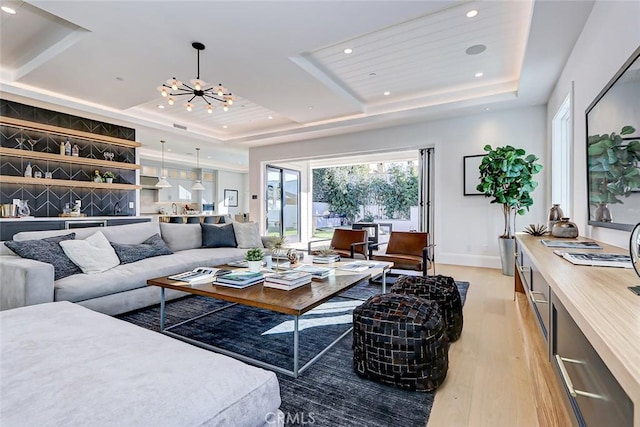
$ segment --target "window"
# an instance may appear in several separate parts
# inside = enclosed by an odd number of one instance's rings
[[[569,93],[555,115],[552,121],[551,173],[551,195],[553,204],[560,204],[564,214],[567,217],[571,217],[572,202],[571,191],[572,182],[571,181],[572,176],[571,169],[572,133],[571,102],[571,93]]]

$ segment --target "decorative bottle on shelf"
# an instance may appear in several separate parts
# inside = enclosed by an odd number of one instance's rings
[[[564,214],[559,204],[553,204],[549,211],[548,223],[547,228],[548,229],[550,233],[552,233],[553,227],[555,224],[563,218]]]
[[[32,167],[30,162],[27,162],[27,164],[24,172],[24,176],[30,178],[32,177]]]
[[[65,143],[66,142],[62,141],[60,143],[60,155],[64,156],[65,154],[66,149],[65,148]]]
[[[72,152],[72,147],[70,143],[69,137],[68,136],[65,145],[65,155],[70,156]]]
[[[72,156],[77,157],[79,157],[79,148],[78,144],[74,144],[72,150]]]
[[[554,224],[552,230],[552,234],[554,237],[565,238],[574,238],[578,237],[579,233],[577,225],[569,220],[570,219],[566,217],[564,217]]]

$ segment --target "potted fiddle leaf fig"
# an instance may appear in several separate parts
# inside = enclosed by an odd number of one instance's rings
[[[540,172],[543,166],[535,162],[539,159],[533,154],[526,155],[526,150],[510,146],[498,147],[494,149],[489,145],[485,145],[484,149],[487,153],[484,157],[479,167],[480,181],[476,189],[487,197],[493,197],[490,203],[501,204],[504,218],[504,229],[503,234],[499,236],[499,244],[503,274],[512,276],[514,272],[515,246],[513,226],[516,214],[524,215],[534,203],[531,194],[539,184],[533,180],[533,175]]]

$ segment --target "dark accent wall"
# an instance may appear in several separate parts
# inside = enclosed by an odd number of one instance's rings
[[[129,202],[136,202],[136,190],[106,189],[97,189],[76,187],[8,184],[2,184],[0,191],[0,203],[12,203],[13,199],[27,200],[32,215],[38,217],[56,217],[62,212],[66,202],[72,207],[75,200],[82,200],[82,212],[88,216],[100,216],[113,214],[116,202],[121,207],[122,213],[135,214],[134,210],[128,210]],[[54,179],[68,179],[91,182],[94,170],[98,168],[102,174],[106,168],[54,161],[29,159],[28,151],[59,153],[60,142],[66,141],[66,137],[41,131],[19,129],[11,126],[1,125],[0,130],[0,147],[25,150],[25,158],[4,156],[0,161],[0,175],[23,176],[26,165],[30,160],[34,172],[52,172]],[[3,116],[61,127],[69,129],[135,141],[135,130],[133,129],[0,99],[0,114]],[[81,147],[80,157],[105,160],[105,153],[113,153],[113,162],[135,163],[135,148],[122,147],[70,136],[70,142]],[[113,169],[117,176],[115,183],[135,184],[135,170]]]

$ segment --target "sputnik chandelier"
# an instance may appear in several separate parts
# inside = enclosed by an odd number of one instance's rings
[[[198,97],[206,102],[205,108],[210,115],[215,107],[211,101],[218,101],[224,111],[228,111],[229,107],[233,104],[233,97],[231,93],[227,93],[221,83],[216,86],[206,87],[208,84],[204,81],[200,79],[200,51],[205,50],[205,45],[198,42],[193,42],[192,47],[197,50],[197,75],[195,79],[190,80],[191,86],[182,82],[174,77],[168,80],[158,88],[162,96],[166,98],[169,105],[174,105],[177,97],[185,96],[189,98],[184,105],[187,111],[192,111],[194,107],[193,100]]]

